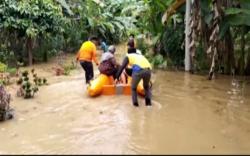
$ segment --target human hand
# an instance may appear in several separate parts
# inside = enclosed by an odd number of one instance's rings
[[[117,79],[115,79],[114,82],[116,84],[120,81]]]

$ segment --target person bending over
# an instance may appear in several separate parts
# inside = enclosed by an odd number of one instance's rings
[[[133,105],[137,107],[139,106],[137,96],[137,87],[141,79],[143,80],[143,85],[145,93],[145,102],[146,106],[151,106],[151,91],[150,86],[151,72],[152,68],[150,63],[149,62],[143,55],[136,53],[131,53],[126,55],[121,66],[118,70],[115,81],[116,82],[118,81],[122,72],[128,65],[132,66],[132,80],[131,84],[132,94],[132,101]]]

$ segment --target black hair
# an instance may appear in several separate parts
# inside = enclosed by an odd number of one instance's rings
[[[132,53],[136,53],[136,48],[131,47],[129,48],[128,49],[128,54]]]
[[[129,39],[129,40],[127,44],[128,46],[134,48],[135,46],[134,39]]]
[[[91,41],[92,40],[98,41],[98,37],[94,36],[92,36],[88,39]]]
[[[128,35],[134,38],[136,36],[133,34]]]

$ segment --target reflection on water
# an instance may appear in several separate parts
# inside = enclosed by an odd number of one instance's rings
[[[228,77],[221,77],[217,80],[209,81],[204,77],[181,72],[171,72],[155,71],[153,77],[153,107],[146,107],[142,98],[139,100],[140,104],[139,108],[132,107],[130,96],[101,96],[97,98],[89,98],[85,92],[86,87],[83,82],[83,74],[79,68],[79,73],[62,82],[58,81],[47,86],[42,87],[36,98],[30,100],[26,100],[19,98],[14,98],[12,104],[16,111],[16,119],[0,124],[0,154],[110,154],[207,154],[211,153],[224,154],[250,154],[250,142],[249,138],[250,134],[250,84],[246,81],[232,80]]]

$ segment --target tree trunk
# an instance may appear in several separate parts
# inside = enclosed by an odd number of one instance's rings
[[[190,48],[189,50],[190,40],[189,36],[190,32],[190,15],[191,7],[190,9],[191,5],[191,0],[186,0],[186,18],[185,16],[186,20],[185,33],[185,71],[190,71],[191,66],[190,61]]]
[[[248,76],[250,75],[250,55],[248,55],[247,63],[245,71],[245,75]]]
[[[26,44],[27,49],[28,53],[29,62],[29,66],[32,66],[33,64],[33,56],[32,52],[33,42],[31,38],[28,38]]]
[[[227,67],[228,71],[226,71],[230,73],[229,74],[235,75],[235,62],[234,49],[234,45],[232,37],[230,30],[229,28],[228,33],[226,33],[225,40],[224,45],[225,43],[227,54],[228,52],[228,57],[227,62],[228,60]]]
[[[243,75],[244,74],[245,66],[245,36],[244,38],[245,34],[244,27],[242,27],[241,40],[241,46],[240,44],[241,48],[240,65],[240,75]]]
[[[46,49],[43,53],[43,61],[46,62],[48,61],[48,54]]]
[[[217,53],[217,49],[215,49],[213,54],[211,67],[210,68],[209,77],[208,75],[208,80],[212,80],[214,76],[216,61]]]
[[[195,69],[196,61],[195,57],[197,52],[197,44],[198,42],[199,44],[202,39],[202,22],[201,13],[200,0],[195,0],[192,2],[191,13],[191,17],[190,28],[191,26],[190,35],[190,44],[189,48],[190,52],[190,59],[191,67],[190,72],[193,73],[194,73]]]
[[[212,1],[213,5],[213,10],[214,14],[213,21],[213,27],[212,32],[209,39],[210,45],[210,46],[207,50],[207,54],[212,55],[212,60],[208,77],[209,81],[210,80],[214,77],[215,69],[217,61],[218,53],[219,37],[218,38],[219,30],[219,24],[221,16],[220,12],[221,6],[218,0],[214,0]]]
[[[43,62],[47,62],[48,60],[48,53],[47,48],[44,48],[42,49],[43,53]],[[40,45],[44,46],[44,42],[46,44],[49,42],[44,40],[45,39],[39,38],[39,45],[42,46]]]

